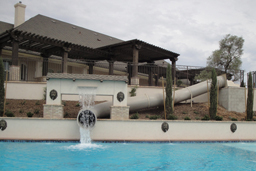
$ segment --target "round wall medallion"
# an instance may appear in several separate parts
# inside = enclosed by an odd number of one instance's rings
[[[7,127],[7,122],[5,120],[1,120],[0,123],[0,128],[3,132]]]
[[[53,89],[53,90],[50,91],[50,97],[53,101],[54,100],[56,99],[58,95],[57,91]]]
[[[234,133],[237,129],[237,125],[234,123],[232,123],[230,127],[230,130]]]
[[[78,123],[81,127],[85,128],[92,127],[95,125],[96,121],[96,117],[94,113],[92,111],[88,110],[81,110],[78,115],[77,117]]]
[[[119,92],[117,95],[117,98],[119,102],[122,102],[124,100],[125,96],[123,92]]]
[[[167,122],[163,122],[161,127],[163,132],[167,132],[169,128],[169,126]]]

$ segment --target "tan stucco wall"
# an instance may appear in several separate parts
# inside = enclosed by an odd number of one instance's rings
[[[233,122],[202,121],[166,121],[169,125],[169,130],[165,133],[161,130],[161,126],[164,120],[151,121],[131,120],[116,121],[114,120],[98,120],[91,134],[92,140],[105,141],[233,141],[252,140],[256,140],[256,132],[247,130],[256,130],[256,124],[253,122],[235,122],[237,126],[237,131],[233,134],[230,130],[230,126]],[[79,128],[75,120],[59,119],[39,119],[33,118],[29,119],[21,118],[0,118],[7,121],[7,128],[0,133],[0,140],[43,140],[79,140],[80,138]]]

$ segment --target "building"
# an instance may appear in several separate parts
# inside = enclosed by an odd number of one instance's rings
[[[125,41],[94,31],[42,15],[36,15],[25,22],[25,10],[26,6],[20,2],[14,5],[15,9],[15,20],[14,24],[0,22],[0,55],[2,56],[6,68],[9,72],[9,81],[45,81],[45,77],[48,72],[74,73],[79,74],[99,74],[122,75],[128,75],[131,85],[138,85],[143,83],[142,78],[138,70],[140,64],[149,66],[153,66],[155,61],[166,59],[171,59],[173,68],[173,75],[175,75],[175,67],[179,54],[173,52],[136,39]],[[153,86],[153,81],[158,74],[151,72],[151,67],[148,67],[147,76],[147,83]]]

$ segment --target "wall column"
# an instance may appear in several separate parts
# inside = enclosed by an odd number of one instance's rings
[[[109,63],[109,75],[114,75],[114,61],[110,60],[108,61]]]
[[[62,73],[67,73],[68,63],[67,65],[68,59],[68,53],[70,52],[71,48],[69,48],[63,47],[64,52],[63,50],[62,64]]]
[[[132,72],[131,85],[139,85],[138,69],[139,53],[140,48],[141,50],[141,46],[136,44],[135,46],[134,44],[133,51],[133,62],[132,66],[133,66]]]
[[[18,64],[18,56],[19,42],[17,40],[13,40],[12,51],[12,65],[10,67],[10,81],[20,81],[20,68]]]

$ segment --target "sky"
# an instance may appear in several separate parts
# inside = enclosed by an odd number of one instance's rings
[[[206,66],[207,58],[211,55],[213,51],[219,48],[219,41],[224,38],[227,34],[235,35],[244,39],[244,52],[241,58],[242,62],[241,69],[247,72],[252,71],[256,71],[256,52],[256,0],[158,0],[74,0],[70,1],[64,0],[22,0],[22,3],[26,5],[25,19],[27,20],[36,15],[40,14],[66,22],[92,30],[120,39],[125,40],[138,39],[174,52],[180,54],[177,65],[200,66]],[[0,21],[14,23],[14,5],[19,1],[13,0],[0,0]]]

